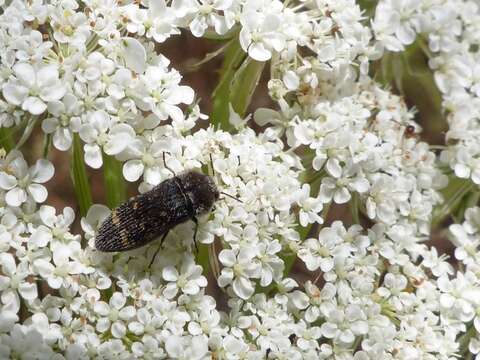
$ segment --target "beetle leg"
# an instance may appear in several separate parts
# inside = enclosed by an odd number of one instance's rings
[[[160,244],[152,258],[150,264],[149,263],[149,268],[151,267],[158,253],[162,247],[163,245],[163,243],[169,232],[168,230],[162,237]]]

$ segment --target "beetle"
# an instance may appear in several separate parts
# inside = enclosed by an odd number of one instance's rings
[[[175,226],[190,220],[195,221],[195,229],[193,237],[195,246],[198,252],[196,237],[198,225],[197,217],[210,212],[214,204],[219,198],[221,193],[239,201],[240,200],[228,194],[219,191],[212,177],[193,170],[188,170],[177,176],[173,171],[166,166],[164,152],[163,157],[165,168],[169,169],[175,176],[165,180],[147,192],[133,197],[113,210],[100,226],[95,238],[95,249],[105,252],[114,252],[131,250],[141,247],[162,236],[159,247],[149,264],[152,264],[168,233]]]

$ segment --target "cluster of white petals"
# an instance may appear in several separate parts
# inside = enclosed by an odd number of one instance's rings
[[[434,72],[435,82],[442,95],[442,102],[449,128],[446,137],[448,147],[442,154],[442,161],[448,164],[458,178],[471,179],[475,184],[480,185],[480,160],[479,136],[480,72],[478,47],[480,43],[480,22],[479,3],[475,1],[454,0],[450,1],[412,1],[408,0],[394,1],[380,1],[377,8],[374,22],[375,36],[388,51],[399,51],[413,43],[416,38],[421,36],[428,50],[429,66]]]
[[[427,243],[434,209],[443,203],[440,190],[447,185],[448,175],[480,183],[480,12],[478,2],[466,0],[378,0],[371,23],[355,0],[151,0],[129,1],[105,0],[0,0],[0,136],[23,130],[18,148],[0,152],[0,359],[266,359],[454,359],[480,354],[480,207],[466,209],[463,223],[449,226],[459,270]],[[48,200],[47,184],[56,169],[47,159],[33,160],[30,167],[21,150],[36,125],[59,151],[83,150],[84,163],[99,170],[113,158],[120,163],[124,180],[137,183],[141,194],[175,175],[191,169],[211,174],[221,194],[213,209],[195,223],[191,220],[171,229],[157,256],[158,241],[128,252],[102,253],[94,248],[96,232],[111,210],[103,205],[92,205],[81,222],[82,235],[74,234],[75,211],[69,207],[59,210],[43,203]],[[277,109],[256,109],[253,128],[230,107],[230,132],[208,124],[190,88],[157,45],[182,32],[235,44],[245,59],[238,71],[254,63],[269,62],[268,92]],[[371,63],[389,52],[401,52],[416,41],[424,41],[449,124],[446,148],[439,158],[421,138],[414,111],[403,100],[370,77]],[[350,204],[353,225],[328,220],[329,209]],[[306,268],[306,280],[300,281],[290,273],[294,261]],[[199,258],[207,252],[210,264],[200,263]],[[198,240],[200,254],[195,251],[194,240]],[[442,160],[454,174],[439,165]]]

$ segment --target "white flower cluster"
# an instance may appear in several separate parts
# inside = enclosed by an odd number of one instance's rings
[[[0,128],[24,128],[26,136],[37,123],[59,151],[69,150],[80,139],[86,165],[101,169],[106,155],[121,161],[124,179],[139,183],[140,193],[185,170],[195,169],[210,173],[222,194],[209,215],[200,220],[197,239],[208,252],[214,284],[210,284],[193,251],[193,222],[187,222],[172,229],[150,267],[158,242],[129,252],[104,254],[94,250],[95,232],[111,210],[94,204],[80,222],[85,236],[71,234],[75,211],[67,206],[61,213],[44,203],[48,197],[44,184],[54,176],[54,166],[44,158],[29,166],[19,150],[12,150],[0,159],[0,358],[40,359],[210,359],[450,359],[480,352],[478,255],[480,208],[467,209],[464,223],[451,225],[456,258],[465,267],[456,271],[437,250],[426,245],[433,208],[442,201],[438,190],[447,183],[434,154],[419,138],[420,127],[401,98],[382,88],[368,76],[369,64],[385,51],[400,51],[416,40],[417,34],[426,35],[433,56],[430,61],[448,113],[450,146],[442,155],[458,176],[480,183],[478,124],[480,15],[477,3],[462,0],[380,1],[370,28],[355,0],[151,0],[129,1],[104,0],[0,1]],[[186,29],[197,37],[211,37],[236,43],[254,61],[270,61],[269,93],[281,110],[258,109],[253,118],[265,130],[256,132],[231,110],[229,122],[237,128],[231,133],[201,123],[208,118],[195,103],[195,91],[181,83],[182,78],[155,46]],[[351,204],[354,225],[347,227],[338,220],[324,227],[324,218],[331,204]],[[309,272],[304,285],[288,276],[292,258],[301,260]],[[368,230],[359,225],[359,212],[373,224]],[[208,292],[217,287],[219,297],[215,300]]]
[[[437,190],[446,184],[446,179],[437,167],[435,154],[429,150],[428,144],[418,140],[419,127],[413,120],[413,113],[407,109],[401,98],[383,90],[373,82],[367,80],[359,84],[355,94],[332,101],[317,99],[312,106],[295,104],[289,107],[284,107],[279,114],[267,109],[256,110],[255,119],[260,125],[271,124],[267,131],[274,137],[285,130],[288,145],[293,148],[304,148],[311,159],[308,165],[319,173],[317,180],[320,185],[319,198],[324,203],[334,202],[340,204],[350,202],[353,196],[359,197],[364,206],[363,211],[372,220],[390,225],[398,223],[416,224],[417,231],[425,235],[429,232],[429,223],[433,207],[440,202],[440,196]]]
[[[479,3],[475,1],[454,0],[450,1],[412,1],[408,0],[394,1],[381,1],[376,9],[376,15],[373,24],[376,38],[390,51],[399,51],[413,43],[417,36],[422,36],[428,45],[430,59],[428,64],[434,73],[436,83],[443,96],[443,107],[447,115],[449,128],[446,138],[448,147],[442,154],[442,160],[452,168],[457,177],[472,180],[476,185],[480,184],[480,158],[479,137],[480,71],[478,46],[480,45],[480,24]]]
[[[470,331],[471,335],[468,339],[468,350],[473,354],[477,355],[480,351],[479,345],[480,337],[480,319],[478,316],[480,289],[480,279],[478,276],[478,271],[480,264],[480,260],[478,256],[478,249],[480,242],[480,207],[474,207],[466,210],[465,215],[465,221],[461,224],[454,224],[449,227],[452,242],[456,246],[455,251],[455,257],[464,267],[464,272],[458,272],[455,277],[451,278],[444,276],[438,279],[439,288],[442,293],[440,300],[443,316],[450,327],[456,331]],[[468,328],[464,325],[467,324]]]

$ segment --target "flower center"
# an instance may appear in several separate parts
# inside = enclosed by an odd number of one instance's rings
[[[177,281],[178,286],[181,288],[185,287],[188,281],[187,280],[186,276],[184,275],[180,275]]]
[[[118,320],[119,315],[119,311],[116,309],[111,309],[109,316],[109,320],[113,322],[117,320]]]
[[[203,15],[207,15],[211,13],[213,8],[212,7],[210,4],[202,4],[199,9],[199,13]]]
[[[30,178],[28,174],[27,176],[26,176],[18,181],[18,185],[19,187],[24,189],[25,188],[30,184]]]
[[[155,163],[155,159],[151,154],[145,153],[142,158],[143,163],[148,167],[150,167],[154,165]]]

